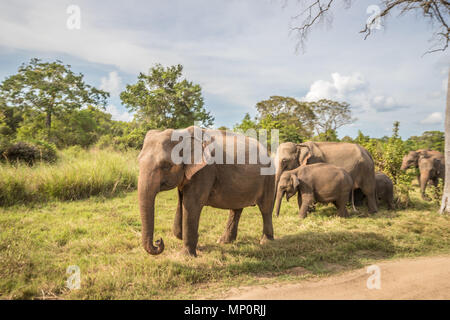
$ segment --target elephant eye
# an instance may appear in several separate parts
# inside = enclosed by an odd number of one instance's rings
[[[167,162],[163,162],[160,167],[162,170],[167,170],[171,168],[171,163]]]

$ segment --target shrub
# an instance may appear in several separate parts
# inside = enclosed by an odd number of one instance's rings
[[[7,147],[2,156],[10,162],[17,162],[22,161],[28,164],[28,165],[32,165],[35,161],[39,154],[39,150],[34,146],[30,144],[23,142],[18,142]]]
[[[2,150],[2,158],[7,161],[12,163],[17,162],[23,162],[29,165],[33,165],[37,161],[54,162],[57,158],[56,148],[52,145],[48,143],[41,141],[34,141],[34,143],[28,142],[21,141],[14,143],[10,144],[4,147],[4,150]]]

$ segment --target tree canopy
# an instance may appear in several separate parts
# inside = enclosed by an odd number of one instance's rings
[[[23,64],[18,68],[18,73],[8,77],[0,84],[0,96],[3,102],[2,113],[8,113],[9,127],[12,130],[17,124],[17,113],[21,113],[29,121],[42,121],[39,126],[44,129],[49,140],[53,139],[52,130],[52,120],[54,116],[59,117],[64,117],[67,113],[72,112],[88,105],[92,105],[98,107],[104,107],[110,94],[85,83],[82,74],[75,74],[71,69],[71,65],[64,65],[61,61],[49,62],[43,62],[39,59],[34,58],[28,63]]]
[[[194,83],[182,78],[183,67],[179,65],[167,67],[158,64],[151,68],[149,74],[139,73],[137,82],[126,86],[126,90],[120,94],[121,101],[130,111],[135,112],[135,120],[141,125],[148,129],[155,128],[183,128],[194,124],[194,122],[198,122],[203,126],[207,127],[212,125],[214,120],[213,116],[205,109],[200,85]]]

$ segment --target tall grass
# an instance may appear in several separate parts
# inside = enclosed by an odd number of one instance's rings
[[[92,150],[86,151],[79,148],[62,151],[56,164],[39,163],[32,167],[19,163],[14,165],[6,164],[0,165],[0,206],[8,206],[18,204],[37,202],[43,202],[51,200],[72,200],[81,199],[96,195],[109,197],[126,190],[134,190],[137,185],[138,168],[137,163],[137,152],[120,153],[107,150]]]

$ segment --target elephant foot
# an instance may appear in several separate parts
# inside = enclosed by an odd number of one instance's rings
[[[307,213],[299,213],[299,218],[302,220],[306,218],[307,217]]]
[[[422,200],[427,201],[431,201],[431,198],[426,195],[423,195],[421,196]]]
[[[222,244],[227,244],[232,243],[235,239],[228,235],[222,235],[217,241],[217,243]]]
[[[197,257],[196,249],[194,248],[195,249],[186,248],[185,246],[181,252],[182,255],[190,257]]]
[[[348,212],[344,212],[346,213],[338,213],[338,216],[344,218],[345,218],[349,216]]]
[[[178,232],[174,232],[174,235],[177,239],[182,240],[182,232],[176,233]]]
[[[268,241],[272,241],[274,240],[273,236],[269,236],[265,234],[264,234],[260,240],[260,244],[264,244],[268,242]]]

